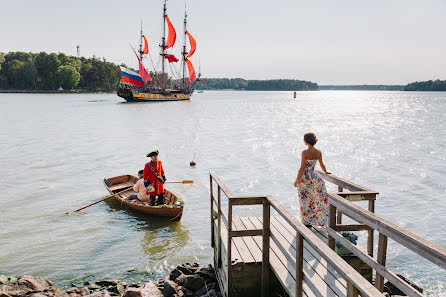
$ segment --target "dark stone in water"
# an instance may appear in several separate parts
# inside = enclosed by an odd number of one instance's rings
[[[169,297],[177,293],[178,287],[176,283],[170,280],[165,280],[164,282],[164,286],[162,290],[162,293],[164,297]]]
[[[66,289],[66,293],[68,293],[71,297],[84,296],[88,295],[90,294],[90,290],[86,287],[73,287],[67,290]]]
[[[103,280],[101,281],[96,281],[95,283],[100,286],[103,287],[114,286],[118,285],[119,281],[115,280]]]
[[[89,284],[88,286],[88,290],[89,289],[92,291],[100,290],[101,288],[102,287],[96,284]]]
[[[216,280],[215,270],[214,269],[211,265],[206,265],[208,266],[199,267],[201,268],[197,269],[196,273],[201,276],[205,279],[211,279]]]
[[[217,295],[216,291],[212,289],[213,290],[208,290],[210,291],[205,294],[200,296],[196,295],[196,296],[201,297],[217,297]]]
[[[201,296],[206,294],[208,290],[214,290],[219,291],[219,287],[217,283],[216,282],[212,282],[208,283],[206,282],[205,286],[204,286],[200,289],[195,292],[196,297],[197,296]]]
[[[384,292],[386,292],[390,294],[391,296],[394,295],[398,295],[405,296],[406,294],[399,289],[394,285],[391,282],[387,281],[384,285]],[[396,275],[419,292],[422,293],[423,293],[423,289],[418,286],[410,280],[403,276],[399,274]]]
[[[96,292],[92,294],[85,296],[86,297],[111,297],[108,291],[106,290],[101,290],[103,291]]]
[[[201,276],[197,275],[180,275],[175,281],[176,283],[189,289],[193,291],[197,291],[198,290],[204,286],[204,280]]]
[[[176,268],[170,273],[169,278],[169,279],[173,281],[182,274],[184,274]]]
[[[86,281],[83,283],[83,286],[89,286],[90,284],[90,282]]]

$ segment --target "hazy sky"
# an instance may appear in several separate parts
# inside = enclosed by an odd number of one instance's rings
[[[186,0],[168,0],[168,14],[177,30],[178,37],[174,52],[179,56],[182,39],[182,19],[186,2],[189,16],[189,30],[196,39],[198,46],[192,61],[197,69],[200,58],[203,77],[239,77],[251,79],[295,78],[313,81],[322,84],[404,84],[417,80],[446,79],[446,0],[289,0]],[[136,46],[139,41],[140,20],[142,19],[144,32],[149,36],[149,44],[153,59],[158,60],[158,46],[161,30],[162,0],[146,0],[120,1],[110,0],[70,1],[58,0],[20,1],[0,0],[0,51],[62,52],[76,56],[76,45],[80,45],[81,55],[87,57],[95,55],[117,63],[123,63],[136,67],[137,61],[130,49],[129,42]]]

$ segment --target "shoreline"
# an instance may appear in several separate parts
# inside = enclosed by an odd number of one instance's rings
[[[203,266],[197,263],[185,263],[178,266],[169,273],[165,278],[161,278],[154,281],[148,280],[141,282],[127,282],[119,280],[99,280],[92,282],[85,281],[81,284],[72,283],[68,286],[58,287],[50,280],[30,275],[23,275],[17,278],[0,275],[0,297],[17,297],[21,296],[38,297],[110,297],[114,296],[131,297],[149,297],[194,296],[198,297],[205,296],[213,296],[218,297],[222,296],[216,276],[215,271],[211,264]]]

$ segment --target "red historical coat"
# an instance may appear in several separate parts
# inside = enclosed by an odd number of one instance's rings
[[[145,164],[145,165],[143,173],[143,179],[153,185],[155,189],[155,192],[148,193],[152,196],[158,195],[164,193],[164,190],[163,183],[159,181],[155,174],[152,170],[153,167],[158,174],[161,179],[164,174],[164,171],[162,166],[162,162],[159,160],[155,163],[151,161]]]

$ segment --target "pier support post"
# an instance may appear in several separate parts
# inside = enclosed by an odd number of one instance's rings
[[[213,184],[212,177],[210,174],[210,209],[211,227],[211,247],[213,247],[215,246],[214,227],[213,206],[214,208],[213,201],[214,200],[213,193]]]
[[[353,285],[352,284],[351,282],[347,282],[347,297],[358,297],[358,292],[357,288]]]
[[[368,232],[367,251],[369,255],[369,256],[373,258],[374,250],[373,252],[374,240],[374,230],[372,229],[371,228]],[[373,213],[375,212],[375,201],[374,199],[368,201],[368,210]],[[376,194],[374,197],[375,197],[376,200]]]
[[[218,206],[218,220],[217,224],[218,232],[218,236],[217,243],[218,241],[217,252],[217,263],[218,267],[216,268],[221,268],[221,246],[222,242],[221,235],[221,214],[222,216],[221,207],[221,189],[219,184],[218,187],[218,198],[217,202]]]
[[[336,225],[336,214],[337,210],[336,207],[330,204],[329,207],[329,227],[333,229],[335,229]],[[329,235],[328,236],[328,243],[329,247],[333,250],[335,250],[335,239]]]
[[[337,221],[336,221],[338,225],[342,224],[342,212],[338,211],[337,214]],[[343,192],[343,188],[342,186],[338,186],[338,192]]]
[[[228,296],[230,296],[232,289],[232,282],[233,284],[232,277],[232,225],[232,207],[233,207],[231,198],[229,198],[228,205],[228,215],[227,222],[228,226],[227,227],[228,231],[227,244],[227,280]]]
[[[386,262],[387,244],[387,236],[386,236],[381,233],[379,233],[378,243],[377,258],[377,262],[382,265],[385,266]],[[381,292],[383,292],[384,288],[384,279],[382,275],[380,275],[377,271],[376,276],[375,283],[375,287]]]
[[[302,297],[303,291],[303,243],[304,239],[302,235],[297,230],[296,239],[296,291],[295,296],[298,297]]]
[[[270,243],[270,204],[268,199],[263,199],[263,219],[262,224],[263,222],[262,228],[263,226],[262,235],[262,275],[261,279],[262,283],[262,292],[261,296],[266,297],[270,296],[270,277],[269,273],[270,269],[269,261]]]

